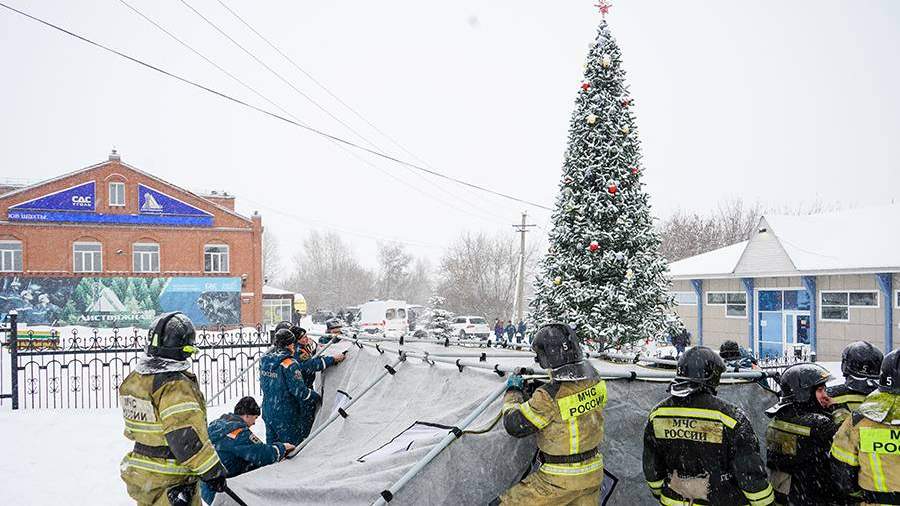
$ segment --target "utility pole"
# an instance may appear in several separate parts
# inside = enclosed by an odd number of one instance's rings
[[[533,224],[527,224],[527,211],[522,213],[521,224],[512,225],[520,235],[520,250],[516,294],[514,302],[514,309],[515,313],[514,322],[522,321],[524,317],[524,284],[525,266],[526,244],[526,234],[529,228],[537,226]]]

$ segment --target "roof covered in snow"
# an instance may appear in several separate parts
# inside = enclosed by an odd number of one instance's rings
[[[264,285],[263,290],[263,295],[279,295],[288,296],[295,295],[295,293],[268,285]]]
[[[900,205],[887,205],[804,216],[777,215],[765,216],[760,220],[758,230],[750,240],[671,263],[670,274],[675,279],[734,277],[788,276],[806,274],[900,272],[900,234],[895,232],[900,226]]]

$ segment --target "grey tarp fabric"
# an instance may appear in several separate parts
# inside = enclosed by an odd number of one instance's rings
[[[383,446],[418,420],[452,426],[469,414],[506,379],[492,373],[468,368],[461,372],[453,365],[441,364],[430,366],[417,359],[410,359],[396,367],[397,374],[385,378],[347,410],[348,419],[338,418],[294,458],[229,480],[229,485],[248,505],[347,504],[370,504],[430,450],[448,431],[443,431],[435,437],[414,443],[408,451],[387,456],[367,457],[362,464],[357,459]],[[526,471],[536,451],[533,438],[523,441],[515,440],[504,433],[502,423],[486,434],[466,435],[454,442],[397,495],[391,505],[486,504]],[[332,411],[337,389],[353,395],[396,359],[396,354],[379,355],[375,350],[351,347],[346,362],[327,370],[325,377],[325,400],[316,422],[318,426]],[[478,428],[490,423],[500,410],[502,399],[498,399],[470,428]],[[218,493],[214,505],[234,504],[227,496]]]
[[[493,373],[466,368],[460,373],[455,366],[441,363],[430,366],[412,357],[348,409],[348,419],[339,418],[293,459],[229,480],[229,486],[250,505],[313,504],[370,504],[430,450],[445,432],[424,440],[415,439],[414,430],[396,438],[417,421],[452,425],[462,419],[505,380]],[[446,505],[483,505],[516,482],[530,466],[535,453],[534,437],[517,440],[506,435],[501,423],[485,435],[466,435],[454,442],[401,491],[390,504]],[[609,399],[605,418],[606,438],[602,448],[607,471],[619,480],[607,505],[656,505],[643,478],[641,463],[643,430],[649,410],[666,396],[666,382],[608,380]],[[325,376],[325,401],[316,422],[318,426],[335,408],[335,399],[347,400],[337,390],[353,395],[397,358],[396,353],[380,355],[374,350],[351,348],[346,362],[328,370]],[[758,436],[763,436],[768,420],[762,411],[775,402],[775,396],[755,384],[721,386],[720,396],[745,408]],[[378,450],[394,440],[413,441],[410,450],[386,455]],[[499,400],[469,428],[485,426],[500,410]],[[594,362],[598,370],[625,370],[648,371],[640,367]],[[506,365],[535,366],[528,355],[521,360],[504,358],[493,361]],[[424,349],[432,351],[473,351],[467,349],[407,345],[405,349]],[[220,493],[215,505],[235,504]],[[356,459],[375,451],[361,463]]]
[[[602,449],[606,470],[620,480],[608,504],[613,505],[652,505],[657,504],[647,487],[642,468],[643,434],[648,414],[656,404],[667,397],[666,383],[615,380],[607,382],[609,399],[606,410],[605,423],[605,439]],[[748,415],[760,442],[761,454],[765,460],[763,439],[769,420],[764,414],[764,410],[776,402],[776,396],[754,383],[737,385],[721,385],[718,391],[720,397],[741,407]],[[602,371],[603,364],[597,364]]]

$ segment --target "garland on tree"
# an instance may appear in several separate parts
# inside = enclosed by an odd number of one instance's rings
[[[621,66],[621,52],[603,19],[589,55],[570,124],[568,147],[566,151],[560,188],[552,218],[553,227],[549,234],[550,249],[542,261],[536,281],[530,321],[533,329],[550,322],[563,322],[574,326],[582,341],[597,348],[611,348],[664,335],[682,327],[670,310],[674,303],[668,292],[667,263],[658,251],[659,239],[653,225],[648,196],[641,181],[641,151],[624,72]]]

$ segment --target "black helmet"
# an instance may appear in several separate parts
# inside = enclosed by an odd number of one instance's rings
[[[741,358],[741,351],[738,343],[732,340],[726,340],[721,344],[719,353],[720,357],[724,360],[732,360]]]
[[[883,392],[895,394],[900,394],[900,349],[896,349],[886,355],[882,363],[878,389]]]
[[[781,388],[781,393],[779,402],[765,412],[772,416],[785,406],[792,404],[798,404],[803,405],[812,404],[816,401],[815,392],[819,387],[824,385],[833,378],[827,369],[817,364],[809,363],[799,363],[789,367],[782,372],[779,383]]]
[[[307,331],[303,328],[299,326],[295,325],[291,325],[293,326],[290,326],[290,330],[295,336],[298,340],[300,339],[307,334]]]
[[[292,323],[287,321],[281,321],[275,326],[274,331],[277,332],[278,330],[285,329],[291,329],[292,325]]]
[[[677,363],[676,376],[670,385],[669,390],[671,394],[680,397],[685,397],[695,392],[706,390],[715,395],[722,374],[725,370],[725,365],[721,357],[709,347],[698,346],[685,351]]]
[[[842,357],[841,370],[845,378],[846,385],[855,391],[868,394],[878,386],[878,376],[884,356],[880,350],[868,342],[858,341],[849,345],[843,350]]]
[[[535,359],[542,368],[553,370],[553,378],[559,381],[575,381],[597,377],[596,370],[590,365],[586,363],[580,342],[574,330],[568,325],[557,323],[551,323],[541,327],[535,335],[532,344],[532,349],[536,355]]]
[[[148,356],[165,358],[180,361],[185,360],[198,350],[194,347],[196,335],[194,327],[190,319],[180,311],[161,314],[152,324],[149,335],[149,340],[146,350]]]
[[[275,332],[273,342],[274,346],[281,348],[286,348],[291,345],[296,343],[297,339],[295,335],[288,329],[281,329]]]
[[[343,327],[342,322],[337,318],[330,318],[325,322],[327,331],[331,331],[335,329],[339,329]]]

